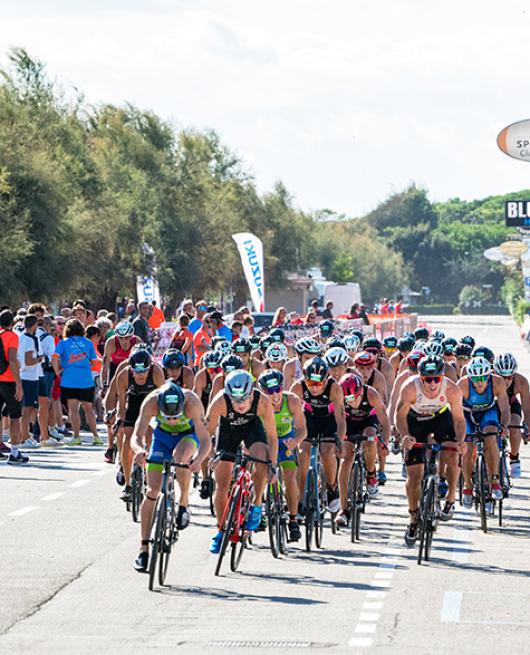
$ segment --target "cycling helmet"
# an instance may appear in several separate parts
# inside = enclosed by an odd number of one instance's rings
[[[271,345],[272,341],[269,335],[267,335],[260,338],[260,350],[264,353],[266,352],[267,348]]]
[[[319,332],[322,337],[330,337],[333,333],[335,328],[333,322],[327,319],[319,323],[318,328]]]
[[[228,343],[228,341],[225,337],[218,335],[216,335],[212,337],[211,341],[211,345],[212,349],[216,349],[217,345],[221,343],[226,342]]]
[[[321,347],[319,343],[314,339],[310,337],[302,337],[296,341],[294,348],[299,355],[306,354],[319,355],[321,351]]]
[[[351,334],[344,337],[344,345],[347,352],[356,352],[362,343],[356,335]]]
[[[426,344],[424,348],[424,352],[427,357],[434,356],[439,357],[443,355],[444,350],[441,342],[436,340],[432,340]]]
[[[345,342],[343,338],[338,336],[333,336],[326,340],[326,350],[337,347],[343,348],[344,350],[346,349]]]
[[[445,338],[445,334],[443,331],[437,330],[432,333],[431,338],[433,340],[439,341],[443,341]]]
[[[472,349],[474,348],[476,343],[474,338],[471,336],[465,336],[459,341],[462,343],[470,345]]]
[[[472,345],[465,343],[459,343],[455,348],[454,352],[457,358],[472,358]]]
[[[260,337],[256,334],[254,334],[249,337],[249,341],[253,350],[255,350],[259,349],[260,345]]]
[[[165,352],[162,358],[162,365],[165,369],[170,368],[180,368],[184,366],[185,362],[185,358],[182,352],[176,349],[172,348]]]
[[[239,338],[232,342],[231,349],[232,347],[232,352],[237,353],[250,353],[252,349],[252,346],[249,340],[245,338]]]
[[[168,382],[159,389],[157,398],[158,400],[158,408],[160,415],[164,418],[175,418],[182,415],[184,409],[185,397],[184,393],[180,387],[175,382]]]
[[[492,366],[490,362],[485,358],[481,356],[474,356],[473,358],[467,367],[467,375],[472,378],[477,377],[489,376],[492,372]]]
[[[353,329],[349,331],[352,336],[356,336],[359,340],[360,344],[362,344],[364,339],[364,334],[362,330],[358,329]]]
[[[365,386],[363,379],[359,375],[352,373],[347,373],[341,377],[339,383],[343,391],[344,396],[346,400],[350,400],[352,396],[355,397],[359,396],[363,391]]]
[[[316,382],[322,382],[326,380],[329,371],[328,366],[325,360],[319,356],[316,356],[306,362],[303,367],[303,376],[307,381]]]
[[[284,381],[284,377],[281,371],[274,369],[268,369],[261,373],[258,379],[258,386],[264,391],[269,394],[280,392],[283,388]]]
[[[272,362],[276,362],[287,361],[289,357],[287,347],[283,343],[279,342],[277,343],[272,343],[267,349],[265,355],[268,360]]]
[[[416,341],[423,340],[428,340],[429,338],[429,331],[427,327],[419,327],[414,330],[414,337]]]
[[[473,352],[473,357],[482,357],[486,359],[492,365],[495,357],[493,351],[486,347],[480,346],[475,348]]]
[[[376,358],[373,354],[369,352],[364,351],[356,354],[353,361],[356,366],[361,366],[366,367],[371,366],[375,366],[377,362]]]
[[[344,366],[348,360],[348,355],[345,349],[341,347],[334,347],[326,351],[324,358],[329,367],[333,367]]]
[[[276,328],[271,329],[268,335],[271,341],[271,342],[282,343],[285,341],[285,332],[282,328],[278,327],[274,327]]]
[[[231,400],[242,402],[251,397],[254,388],[254,384],[252,376],[249,372],[242,370],[232,370],[225,379],[224,390]]]
[[[390,349],[394,350],[397,349],[398,340],[396,336],[388,336],[383,339],[383,347],[386,349]]]
[[[152,358],[150,353],[144,349],[138,349],[131,353],[128,361],[131,368],[133,372],[139,373],[143,373],[149,370],[152,362]]]
[[[397,345],[397,349],[402,353],[407,353],[411,352],[414,348],[415,341],[413,337],[407,337],[403,336],[398,340]]]
[[[221,355],[223,358],[231,354],[232,352],[232,348],[231,344],[227,340],[223,340],[223,341],[218,342],[214,349],[215,350],[221,353]]]
[[[363,343],[363,349],[369,352],[373,352],[377,351],[379,353],[382,348],[382,344],[380,340],[375,337],[370,337],[365,339]]]
[[[452,337],[446,337],[446,338],[442,340],[442,345],[444,353],[445,354],[454,354],[456,348],[458,344],[457,340]]]
[[[493,366],[495,372],[500,375],[504,377],[508,377],[512,376],[516,373],[518,366],[517,362],[514,356],[511,353],[507,352],[497,355],[495,358]]]
[[[225,374],[237,370],[243,369],[244,365],[243,361],[238,355],[232,354],[224,357],[221,361],[221,366]]]
[[[415,337],[414,333],[410,331],[407,331],[403,333],[402,338],[407,338],[411,339],[415,341],[416,340]]]
[[[216,369],[220,367],[222,358],[222,354],[218,351],[214,350],[215,351],[208,352],[203,356],[202,362],[205,368],[210,369]]]
[[[417,368],[419,375],[423,377],[430,376],[443,376],[445,366],[443,358],[435,355],[430,355],[422,358],[418,364]]]
[[[419,350],[413,350],[406,356],[406,363],[409,369],[413,372],[417,372],[418,366],[421,359],[425,357],[424,353]]]
[[[153,355],[152,348],[144,342],[140,342],[133,345],[131,350],[131,354],[138,351],[147,351],[151,356]]]
[[[134,328],[131,322],[127,321],[123,321],[117,325],[115,329],[115,334],[119,337],[124,338],[132,336],[134,333]]]

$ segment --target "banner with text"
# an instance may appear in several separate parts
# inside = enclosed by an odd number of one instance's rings
[[[255,311],[264,312],[265,289],[264,291],[264,277],[263,246],[261,240],[251,233],[237,233],[232,236],[238,248],[241,257],[243,268],[249,288],[251,297]]]
[[[152,302],[154,299],[157,303],[158,307],[160,307],[160,295],[158,283],[155,278],[138,276],[137,281],[137,293],[138,303],[143,302]]]

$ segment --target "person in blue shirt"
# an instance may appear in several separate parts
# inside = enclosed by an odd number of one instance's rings
[[[58,343],[52,358],[52,364],[56,373],[60,378],[61,397],[66,401],[70,420],[74,434],[72,438],[65,441],[71,445],[81,445],[80,432],[80,420],[79,407],[82,406],[86,417],[87,423],[93,436],[92,445],[101,445],[102,442],[97,433],[96,418],[93,405],[95,393],[95,384],[91,368],[97,361],[97,356],[92,342],[85,337],[85,329],[82,323],[76,319],[69,319],[66,324],[64,332],[64,339]]]
[[[212,326],[216,329],[216,334],[226,339],[230,344],[232,341],[232,330],[224,323],[222,314],[218,310],[211,313]]]
[[[208,306],[205,300],[199,300],[195,305],[195,313],[194,318],[191,319],[188,328],[194,335],[202,326],[203,319],[207,311]]]

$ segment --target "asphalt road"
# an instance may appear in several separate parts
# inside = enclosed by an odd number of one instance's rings
[[[119,499],[113,466],[103,463],[102,449],[87,446],[32,452],[30,467],[18,468],[0,464],[0,542],[2,546],[0,589],[0,653],[150,653],[162,648],[184,653],[249,653],[263,650],[274,653],[303,650],[318,653],[473,653],[528,652],[530,640],[530,523],[528,508],[530,493],[530,446],[522,451],[523,474],[505,505],[505,525],[482,534],[476,513],[459,509],[451,523],[441,525],[435,536],[431,563],[418,567],[415,552],[402,544],[407,514],[399,458],[389,457],[389,481],[378,498],[369,504],[364,520],[362,543],[352,545],[346,533],[334,535],[326,528],[323,550],[309,553],[294,545],[285,559],[273,560],[265,534],[256,535],[254,549],[246,551],[238,573],[214,577],[215,557],[207,552],[214,524],[196,493],[192,497],[193,523],[182,535],[172,556],[166,587],[150,594],[147,589],[147,577],[132,570],[139,539],[138,530]],[[480,344],[516,353],[523,373],[530,375],[530,356],[520,343],[515,325],[506,317],[431,317],[428,322],[454,336],[472,333]]]

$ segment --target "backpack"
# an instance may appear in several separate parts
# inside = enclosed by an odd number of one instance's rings
[[[9,366],[9,362],[7,358],[5,353],[4,346],[1,336],[7,330],[2,330],[0,333],[0,375],[2,375],[8,370]]]

